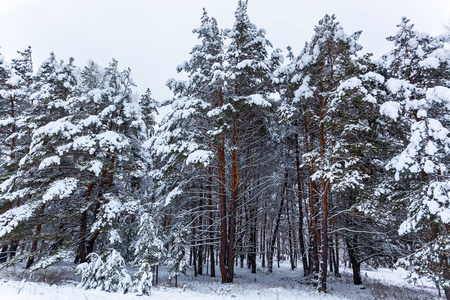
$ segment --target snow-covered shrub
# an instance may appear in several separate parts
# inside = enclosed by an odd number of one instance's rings
[[[152,286],[153,274],[151,265],[147,263],[142,263],[139,268],[138,272],[137,272],[132,276],[135,278],[132,283],[130,289],[130,291],[135,292],[139,295],[150,295]]]
[[[169,278],[173,278],[182,273],[184,274],[189,267],[189,259],[188,255],[189,251],[188,246],[188,242],[186,239],[188,232],[186,228],[180,227],[174,230],[170,239],[172,239],[169,249],[166,260],[166,264],[169,268]]]
[[[128,290],[131,283],[131,278],[127,271],[125,261],[119,253],[113,249],[112,249],[101,255],[94,253],[89,254],[88,259],[89,262],[80,264],[77,268],[77,275],[81,275],[81,282],[78,287],[85,289],[96,289],[111,292],[121,292],[126,293]]]
[[[136,257],[135,263],[138,267],[143,263],[148,263],[151,268],[158,265],[163,261],[166,254],[166,249],[165,249],[160,230],[157,225],[157,220],[152,216],[148,213],[144,213],[140,219],[140,224],[138,234],[138,238],[134,245],[135,252],[134,254]]]

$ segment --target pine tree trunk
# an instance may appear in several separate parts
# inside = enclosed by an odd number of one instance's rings
[[[299,141],[298,143],[299,137],[297,133],[295,135],[295,145],[296,161],[297,183],[298,200],[299,214],[299,238],[300,252],[302,263],[304,276],[308,276],[309,270],[307,259],[307,256],[303,233],[304,229],[303,223],[304,221],[304,216],[302,202],[302,194],[301,173],[300,154]]]
[[[334,257],[333,252],[333,246],[332,241],[333,240],[329,241],[329,250],[328,248],[329,254],[328,252],[329,258],[328,260],[329,264],[329,270],[331,274],[333,271],[333,261]]]
[[[228,249],[227,256],[228,260],[227,262],[228,266],[227,275],[227,283],[232,283],[234,278],[235,241],[236,223],[236,212],[240,186],[238,152],[238,133],[236,124],[239,117],[238,115],[234,115],[233,118],[232,134],[231,169],[231,191],[230,208],[230,212],[228,220]]]
[[[249,240],[249,250],[247,256],[248,264],[248,268],[252,269],[251,270],[251,273],[256,273],[256,267],[257,245],[257,236],[258,238],[256,219],[256,209],[254,203],[251,203],[249,208],[246,214],[249,218],[245,222],[250,225]],[[249,193],[249,198],[251,197],[251,193]]]
[[[198,277],[197,260],[197,250],[195,245],[195,241],[192,242],[191,252],[193,260],[192,259],[191,265],[194,269],[194,277]],[[194,235],[195,237],[195,232]]]
[[[9,245],[7,244],[6,244],[2,247],[0,255],[0,263],[3,263],[7,261],[8,253],[8,249]]]
[[[100,232],[99,231],[92,234],[87,241],[86,246],[86,254],[88,255],[93,252],[94,248],[95,242],[100,234]]]
[[[450,279],[450,262],[449,264],[450,255],[446,254],[445,253],[443,259],[444,271],[443,276],[442,276],[444,280],[449,281]],[[447,300],[450,300],[450,285],[449,287],[448,285],[443,287],[444,293],[446,297]]]
[[[97,230],[89,236],[89,237],[86,241],[86,255],[88,255],[93,252],[95,243],[97,239],[101,232]],[[93,219],[95,220],[96,219],[101,207],[100,203],[97,202],[96,206],[95,206]]]
[[[265,199],[264,204],[264,220],[263,227],[261,231],[261,248],[262,258],[261,267],[264,268],[266,267],[266,241],[267,221],[267,199]]]
[[[87,211],[83,211],[80,218],[80,240],[78,248],[78,258],[80,263],[82,263],[87,262],[86,243],[87,223]]]
[[[215,261],[214,244],[213,246],[214,238],[213,228],[214,220],[213,208],[212,195],[212,179],[211,175],[208,179],[208,195],[209,217],[209,240],[210,262],[210,275],[211,277],[215,277]]]
[[[291,226],[290,213],[289,206],[289,202],[287,202],[287,216],[289,235],[288,241],[289,243],[289,250],[290,260],[291,270],[293,271],[295,268],[294,254],[293,239],[294,234],[292,224]]]
[[[273,260],[275,244],[277,239],[279,227],[281,220],[281,216],[284,204],[285,194],[284,196],[287,186],[288,173],[286,169],[285,178],[285,180],[281,194],[281,197],[280,204],[272,235],[271,241],[269,246],[268,265],[268,272],[271,273],[273,272]],[[280,249],[278,249],[279,253]]]
[[[310,260],[310,273],[319,274],[319,250],[318,252],[320,237],[320,233],[317,226],[317,219],[315,207],[317,186],[315,182],[310,179],[310,204],[309,202],[310,210],[310,223],[311,223],[310,227],[312,230],[312,243],[311,241],[312,246],[311,248],[312,252],[312,256]],[[312,171],[311,174],[312,177]]]
[[[198,273],[199,275],[203,275],[203,245],[201,244],[199,245],[198,246]]]
[[[202,240],[201,235],[203,231],[203,214],[199,216],[199,230],[200,228],[199,238],[197,244],[198,244],[197,249],[197,260],[198,258],[197,265],[197,269],[198,275],[203,275],[203,244]],[[203,195],[200,199],[199,207],[203,210],[204,209],[203,204]]]
[[[448,287],[444,287],[443,289],[447,300],[450,300],[450,287],[446,286]]]
[[[329,253],[330,257],[329,260],[330,268],[330,272],[333,272],[334,270],[335,264],[336,266],[335,260],[336,260],[334,248],[335,248],[334,241],[332,237],[333,236],[330,236],[329,243]]]
[[[327,197],[330,186],[330,181],[323,178],[321,180],[321,233],[321,255],[320,264],[319,281],[318,290],[321,292],[325,292],[327,288],[326,284],[327,278],[328,249],[328,197]],[[319,151],[321,159],[325,161],[325,131],[324,124],[320,122],[319,131],[319,143],[320,147]],[[323,119],[322,110],[319,115],[322,122]]]
[[[252,222],[250,236],[250,243],[251,245],[250,250],[250,254],[248,255],[249,259],[250,269],[251,267],[251,273],[256,273],[256,266],[257,238],[257,232],[256,227],[255,216],[252,216],[253,220],[250,222]]]
[[[80,219],[80,233],[79,244],[78,253],[80,262],[83,263],[87,261],[87,256],[88,254],[86,250],[86,245],[87,223],[87,210],[86,210],[82,212]],[[86,203],[89,199],[93,189],[94,183],[90,183],[87,190],[85,199]]]
[[[228,229],[228,234],[229,240],[228,238],[227,267],[228,265],[227,274],[227,283],[232,283],[234,278],[234,272],[235,250],[234,248],[235,244],[235,238],[236,222],[237,194],[234,192],[232,192],[230,204],[230,211]]]
[[[315,206],[319,199],[317,193],[318,190],[316,182],[312,178],[313,173],[314,175],[314,170],[310,166],[308,171],[309,187],[309,213],[310,241],[309,266],[310,274],[319,274],[319,253],[318,249],[319,245],[320,235],[317,225],[318,220],[317,219]],[[305,139],[306,151],[309,152],[313,150],[313,141],[315,137],[314,133],[311,127],[311,125],[305,117],[304,119],[304,133]]]
[[[334,271],[335,277],[341,277],[339,267],[339,242],[337,234],[335,236],[335,242],[334,247],[335,245],[334,256],[335,257],[334,264]]]
[[[362,284],[361,271],[361,263],[357,261],[356,252],[357,242],[355,237],[354,239],[351,243],[348,239],[346,242],[347,244],[348,254],[350,259],[351,267],[352,265],[353,276],[353,280],[355,285],[360,285]]]
[[[322,219],[321,242],[321,257],[320,266],[319,283],[318,290],[322,292],[326,291],[327,270],[328,254],[328,215],[327,198],[327,194],[329,186],[329,182],[321,185],[324,187],[321,203],[322,201]]]
[[[220,221],[220,231],[221,235],[220,244],[220,248],[219,265],[222,279],[222,283],[227,283],[227,271],[228,267],[227,260],[228,239],[227,216],[227,206],[225,184],[225,158],[224,141],[222,136],[217,146],[218,156],[218,173],[219,189]]]
[[[219,262],[219,266],[221,274],[222,283],[227,283],[227,275],[228,269],[227,259],[228,239],[227,216],[227,207],[226,190],[225,155],[225,141],[223,136],[219,136],[217,144],[217,153],[218,173],[219,195],[220,228],[220,243]],[[217,98],[216,107],[223,107],[223,96],[222,91],[220,88],[217,92]]]
[[[277,267],[280,268],[281,255],[282,247],[281,238],[280,234],[278,234],[277,239]]]
[[[40,223],[36,225],[35,236],[34,241],[33,239],[32,245],[30,251],[30,257],[29,257],[25,268],[28,269],[29,269],[34,262],[34,253],[36,252],[38,244],[38,238],[40,234],[42,228],[42,224]],[[41,206],[39,213],[39,215],[41,215],[42,216],[44,212],[46,204],[44,202]]]

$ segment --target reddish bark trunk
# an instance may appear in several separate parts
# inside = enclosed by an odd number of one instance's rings
[[[326,181],[325,179],[321,179],[321,211],[322,209],[321,220],[321,253],[320,266],[319,283],[318,290],[324,292],[326,291],[327,270],[328,256],[328,201],[327,197],[330,186],[330,181]],[[319,128],[319,133],[320,155],[323,160],[324,159],[325,153],[325,143],[324,126],[322,123]]]
[[[219,265],[222,279],[222,283],[227,283],[227,247],[228,243],[227,216],[227,212],[226,208],[227,204],[226,196],[225,183],[225,159],[224,142],[222,137],[219,142],[217,147],[218,155],[218,169],[219,191],[219,200],[221,224],[220,227],[221,237],[220,242],[220,246]]]
[[[210,241],[209,239],[210,265],[210,275],[211,277],[215,277],[215,263],[214,248],[213,244],[214,234],[212,230],[213,225],[214,221],[213,207],[212,196],[212,179],[210,176],[208,179],[208,196],[209,216],[209,231],[210,231],[209,235]]]
[[[299,138],[298,134],[295,134],[295,144],[296,160],[297,182],[298,201],[299,211],[299,236],[300,252],[303,268],[304,276],[307,276],[309,272],[308,264],[306,254],[306,250],[303,233],[303,222],[304,216],[302,202],[302,195],[301,174],[300,153],[299,142]]]

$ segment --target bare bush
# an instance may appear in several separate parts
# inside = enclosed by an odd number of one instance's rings
[[[40,282],[45,283],[51,285],[59,285],[67,283],[73,281],[74,279],[73,271],[69,269],[65,268],[52,268],[37,270],[30,273],[30,270],[15,268],[9,268],[1,271],[0,276],[2,278],[8,279],[16,281],[20,281],[24,280],[34,282]]]
[[[365,285],[370,289],[374,298],[376,299],[397,300],[395,299],[408,300],[422,300],[437,299],[437,295],[432,293],[428,290],[416,288],[412,288],[401,286],[392,285],[384,283],[377,281],[367,281]]]

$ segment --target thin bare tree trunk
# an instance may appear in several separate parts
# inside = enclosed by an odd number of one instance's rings
[[[287,186],[288,173],[286,169],[285,175],[285,179],[282,190],[280,204],[274,228],[272,234],[271,241],[269,246],[268,265],[268,272],[272,274],[273,268],[273,261],[274,249],[278,234],[279,227],[281,220],[281,216],[284,204],[285,194],[284,196]],[[279,253],[280,249],[278,249]]]
[[[201,234],[202,236],[203,228],[203,215],[202,213],[199,217],[199,231],[200,229],[199,236],[199,241],[197,247],[197,269],[198,275],[203,275],[203,244]],[[200,198],[199,206],[203,211],[203,194]]]
[[[220,226],[221,237],[220,244],[220,254],[219,263],[222,280],[222,283],[227,283],[227,271],[228,267],[227,260],[228,238],[227,217],[227,203],[225,185],[225,157],[224,142],[222,137],[219,142],[217,147],[218,155],[218,170],[219,190],[220,212],[221,225]]]
[[[287,202],[287,216],[288,226],[289,236],[288,240],[289,244],[289,252],[290,258],[291,270],[294,270],[295,268],[294,254],[293,239],[294,234],[292,225],[291,224],[290,215],[289,202]]]
[[[2,248],[1,250],[0,257],[0,263],[3,263],[7,261],[8,254],[8,250],[9,244],[5,244]]]
[[[31,267],[31,266],[34,262],[34,257],[33,253],[36,252],[38,244],[38,238],[40,234],[42,227],[42,223],[38,223],[36,226],[35,234],[35,238],[33,240],[32,245],[30,251],[30,257],[29,257],[25,268],[27,269]],[[44,212],[46,204],[44,202],[41,206],[39,213],[40,216],[42,216]]]
[[[341,277],[339,267],[339,243],[338,236],[339,235],[335,234],[334,251],[334,271],[335,277]]]
[[[445,270],[443,275],[443,279],[446,280],[450,280],[450,266],[449,262],[450,256],[449,254],[444,254],[442,258],[442,262],[444,267],[443,269]],[[447,300],[450,300],[450,288],[448,285],[443,287],[444,293],[445,295]]]
[[[212,180],[211,175],[208,179],[208,195],[209,217],[209,223],[208,221],[209,229],[209,240],[210,262],[210,275],[211,277],[215,277],[215,265],[214,244],[213,246],[214,238],[213,228],[214,220],[213,208],[212,197]]]

